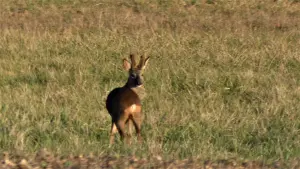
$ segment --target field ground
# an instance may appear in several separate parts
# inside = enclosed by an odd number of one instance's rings
[[[37,168],[35,169],[43,168],[52,169],[50,168],[58,169],[62,168],[71,169],[80,169],[89,168],[93,169],[104,168],[186,168],[209,169],[255,169],[260,168],[267,169],[290,168],[299,168],[300,164],[298,159],[295,159],[288,162],[277,161],[270,163],[265,163],[261,161],[240,161],[235,159],[219,160],[214,160],[188,159],[180,160],[176,159],[170,160],[164,160],[159,156],[146,159],[147,158],[138,158],[134,156],[111,156],[107,155],[103,156],[95,156],[92,154],[85,156],[81,155],[64,157],[55,156],[44,149],[42,149],[34,156],[15,156],[11,161],[9,154],[4,154],[3,158],[1,161],[0,169],[5,168],[15,168],[22,169]]]
[[[23,155],[33,156],[41,149],[45,148],[53,154],[64,156],[94,153],[98,157],[135,157],[139,159],[150,159],[159,156],[165,161],[190,159],[217,160],[260,161],[270,165],[277,161],[284,163],[297,160],[300,155],[300,34],[300,4],[298,0],[249,0],[234,1],[212,0],[173,0],[169,1],[121,0],[14,0],[6,1],[2,0],[0,4],[0,146],[0,152],[8,152],[13,159]],[[144,120],[142,132],[144,143],[124,146],[120,142],[110,147],[108,146],[110,119],[103,103],[109,91],[125,83],[127,74],[122,70],[121,59],[127,57],[130,53],[143,54],[152,57],[145,72],[145,87],[148,95],[143,101]]]

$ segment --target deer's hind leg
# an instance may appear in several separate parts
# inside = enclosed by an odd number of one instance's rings
[[[141,131],[141,126],[143,119],[142,120],[142,116],[143,115],[140,114],[136,115],[132,117],[132,121],[134,125],[135,128],[138,141],[139,142],[141,143],[142,142]]]
[[[111,129],[110,136],[110,144],[112,145],[114,142],[115,136],[114,138],[115,135],[118,131],[116,125],[114,121],[112,121]]]
[[[126,138],[128,140],[126,140],[128,144],[131,144],[131,140],[133,131],[134,124],[133,126],[132,116],[130,115],[126,122],[127,127],[127,131]]]
[[[125,126],[128,121],[128,116],[127,116],[123,113],[122,115],[115,123],[119,133],[122,141],[125,140],[128,144],[128,134],[126,132]]]

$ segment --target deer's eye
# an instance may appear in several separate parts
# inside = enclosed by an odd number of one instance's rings
[[[136,75],[132,74],[131,73],[130,78],[135,78],[135,76]]]

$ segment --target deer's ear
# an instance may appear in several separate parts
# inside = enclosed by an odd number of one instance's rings
[[[127,71],[129,71],[130,67],[131,69],[131,64],[127,59],[123,59],[123,68]]]

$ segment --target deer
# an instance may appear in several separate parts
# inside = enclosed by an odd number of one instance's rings
[[[129,141],[131,136],[131,132],[126,133],[125,128],[127,124],[129,125],[133,123],[136,133],[138,142],[142,142],[141,131],[141,127],[143,119],[141,99],[142,97],[138,91],[144,91],[143,80],[143,73],[146,66],[148,62],[150,57],[146,58],[142,55],[138,64],[137,64],[135,56],[136,55],[130,54],[129,59],[130,57],[130,63],[125,57],[123,60],[123,67],[125,71],[128,71],[128,79],[126,83],[123,87],[118,87],[112,90],[108,95],[106,101],[106,108],[111,117],[112,121],[110,133],[110,146],[114,143],[115,138],[114,137],[117,132],[119,133],[122,141],[125,139],[126,143],[130,143]]]

